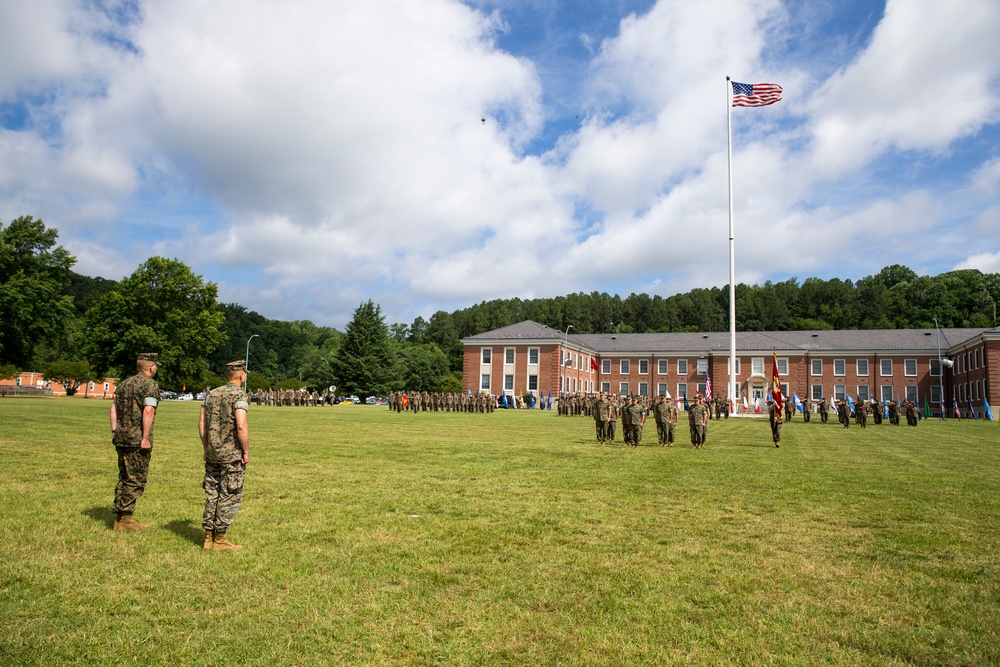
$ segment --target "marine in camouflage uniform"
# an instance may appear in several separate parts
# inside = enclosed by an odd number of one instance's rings
[[[767,402],[769,422],[772,434],[772,439],[776,448],[779,447],[781,436],[782,416],[781,411],[773,401],[769,400]]]
[[[690,434],[693,448],[703,448],[706,441],[707,433],[707,425],[709,409],[704,403],[702,396],[698,394],[695,403],[688,412]]]
[[[204,451],[205,473],[203,484],[206,498],[203,522],[205,533],[204,549],[232,551],[243,548],[228,541],[226,534],[241,504],[246,465],[249,459],[249,440],[246,416],[248,408],[247,396],[241,387],[245,372],[245,360],[227,363],[228,383],[207,393],[201,408],[199,422],[199,432]]]
[[[110,410],[112,438],[118,457],[119,476],[113,506],[116,517],[113,528],[119,531],[144,530],[148,525],[136,523],[132,518],[138,498],[142,496],[148,479],[148,471],[153,443],[153,426],[159,398],[159,389],[154,377],[158,367],[158,355],[154,353],[141,353],[137,359],[137,375],[128,378],[117,386]]]

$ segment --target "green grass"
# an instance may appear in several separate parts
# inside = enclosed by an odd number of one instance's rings
[[[765,420],[710,422],[707,449],[598,447],[591,420],[530,411],[500,411],[492,415],[396,414],[370,406],[252,409],[251,448],[244,503],[229,535],[246,550],[229,554],[201,550],[202,470],[195,403],[161,403],[148,488],[135,517],[153,526],[143,533],[114,533],[110,508],[117,471],[106,414],[109,403],[79,399],[3,399],[0,407],[0,664],[669,665],[673,664],[1000,665],[1000,468],[997,464],[997,424],[928,420],[913,428],[786,424],[781,449],[772,448]]]

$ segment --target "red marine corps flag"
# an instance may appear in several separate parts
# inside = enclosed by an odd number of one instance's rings
[[[783,397],[781,391],[781,386],[778,369],[776,353],[773,353],[773,361],[771,385],[771,389],[772,399],[776,408],[776,414],[779,418],[783,417]]]

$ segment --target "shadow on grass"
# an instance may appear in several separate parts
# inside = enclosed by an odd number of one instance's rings
[[[95,506],[82,511],[81,514],[85,515],[98,522],[104,523],[109,530],[114,524],[115,515],[111,508],[106,506]]]
[[[205,535],[205,531],[202,529],[200,524],[196,524],[190,519],[172,521],[162,526],[180,537],[200,547],[202,546]]]

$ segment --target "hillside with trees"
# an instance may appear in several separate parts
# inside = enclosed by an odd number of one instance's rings
[[[538,299],[509,298],[487,301],[449,313],[442,310],[409,323],[387,323],[379,306],[370,300],[359,305],[345,332],[309,322],[272,320],[237,304],[217,304],[217,288],[177,260],[151,257],[121,282],[82,276],[71,271],[76,260],[57,242],[58,231],[29,216],[0,225],[0,366],[8,376],[16,370],[44,370],[55,381],[72,383],[85,372],[92,378],[131,375],[136,352],[154,350],[161,352],[160,386],[171,389],[211,387],[223,382],[217,374],[228,360],[244,357],[251,336],[250,387],[325,388],[332,385],[361,394],[405,388],[427,390],[460,387],[463,360],[461,338],[530,319],[564,332],[571,324],[575,333],[717,331],[729,330],[729,287],[700,288],[666,297],[645,294],[615,295],[593,292]],[[996,327],[996,305],[1000,298],[1000,274],[961,269],[932,276],[921,276],[905,266],[893,265],[859,280],[810,278],[735,287],[738,331],[927,328],[937,320],[941,327]]]

